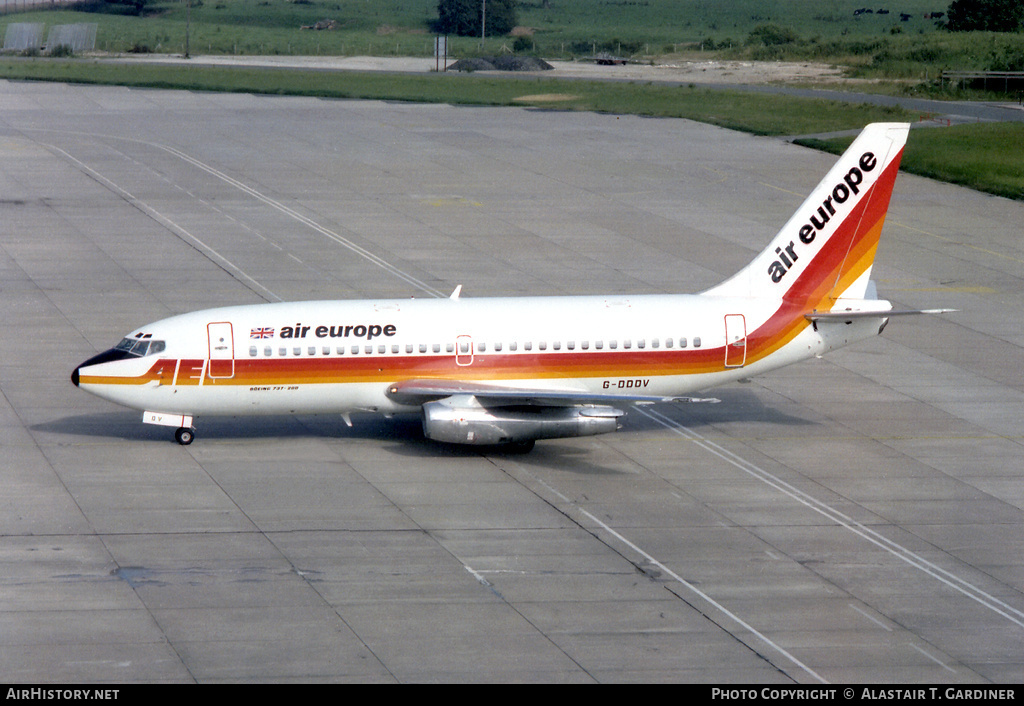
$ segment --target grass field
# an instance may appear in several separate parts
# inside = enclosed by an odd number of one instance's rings
[[[905,0],[883,15],[888,0],[880,0],[873,13],[854,14],[864,0],[837,0],[827,6],[807,0],[549,0],[521,0],[519,18],[520,49],[549,58],[586,57],[598,50],[645,58],[688,51],[690,56],[756,59],[812,60],[852,67],[861,76],[916,79],[915,91],[964,98],[937,85],[941,69],[1024,70],[1024,34],[947,33],[924,14],[945,11],[946,0]],[[0,61],[0,77],[221,91],[238,91],[335,97],[522,106],[524,95],[556,93],[576,96],[558,103],[558,108],[688,118],[765,135],[794,135],[855,128],[872,121],[916,119],[899,111],[812,100],[680,87],[539,79],[535,82],[470,76],[348,74],[191,67],[117,66],[86,59],[8,58]],[[436,0],[194,0],[188,30],[192,54],[430,56],[434,44],[429,25],[436,15]],[[1023,200],[1024,125],[1001,126],[967,126],[951,130],[918,131],[904,164],[905,169]],[[155,2],[145,18],[58,10],[10,13],[0,16],[0,35],[10,22],[38,22],[48,25],[97,22],[97,47],[104,52],[183,52],[185,44],[185,8],[183,2]],[[516,44],[511,37],[491,37],[483,47],[477,38],[451,38],[454,57],[503,52]],[[783,42],[751,42],[752,31],[767,24],[782,28]],[[325,18],[336,21],[338,30],[301,29]]]
[[[905,171],[1015,199],[1024,200],[1024,170],[1021,165],[1024,157],[1024,127],[1019,123],[964,125],[938,129],[916,130],[908,142],[901,165]],[[826,140],[802,140],[798,143],[839,154],[843,152],[853,139]]]
[[[836,0],[824,7],[807,0],[551,0],[546,8],[543,0],[521,0],[518,14],[522,32],[529,36],[529,48],[545,56],[584,55],[603,50],[629,54],[659,54],[702,42],[724,47],[741,47],[752,30],[760,24],[774,23],[791,29],[805,41],[823,44],[833,41],[861,41],[890,37],[895,29],[906,35],[935,34],[935,23],[923,15],[944,8],[945,0],[904,0],[888,14],[853,14],[864,0]],[[430,23],[437,15],[437,0],[206,0],[191,8],[191,46],[198,52],[257,54],[385,54],[428,55],[432,50]],[[17,13],[0,19],[0,31],[9,20],[54,23],[99,22],[98,47],[108,51],[125,51],[132,47],[179,53],[184,48],[186,12],[183,2],[156,2],[148,6],[146,18],[64,12],[51,13]],[[458,52],[479,52],[479,38],[452,38]],[[330,31],[301,30],[325,18],[336,22],[338,29]],[[513,43],[508,37],[490,38],[484,52],[493,52]],[[900,12],[912,16],[901,22]]]

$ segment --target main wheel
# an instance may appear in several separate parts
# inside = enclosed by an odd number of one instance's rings
[[[175,434],[175,438],[178,443],[184,446],[191,444],[194,439],[194,430],[189,428],[182,427],[176,430]]]
[[[507,452],[511,454],[526,454],[532,451],[535,446],[535,440],[531,439],[508,443],[504,447]]]

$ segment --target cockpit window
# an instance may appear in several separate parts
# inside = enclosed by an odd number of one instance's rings
[[[166,345],[164,341],[154,340],[125,338],[114,348],[136,357],[141,357],[158,353],[166,349]]]

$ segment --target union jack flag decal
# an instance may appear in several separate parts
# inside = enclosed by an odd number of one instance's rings
[[[267,327],[251,328],[250,338],[255,339],[272,338],[275,332],[274,328]]]

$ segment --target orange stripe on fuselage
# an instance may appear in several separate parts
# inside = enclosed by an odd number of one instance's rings
[[[343,358],[235,359],[235,375],[230,378],[202,378],[202,386],[255,386],[297,384],[393,383],[400,380],[426,377],[457,380],[487,380],[607,378],[639,375],[662,376],[717,372],[724,369],[724,348],[720,346],[700,349],[564,352],[500,354],[476,354],[471,366],[456,366],[454,354],[441,356],[372,356]],[[143,375],[128,377],[102,376],[81,376],[80,384],[121,385],[142,385],[158,380],[166,386],[172,383],[160,372],[170,361],[162,359]],[[176,385],[198,385],[203,360],[181,360]]]

